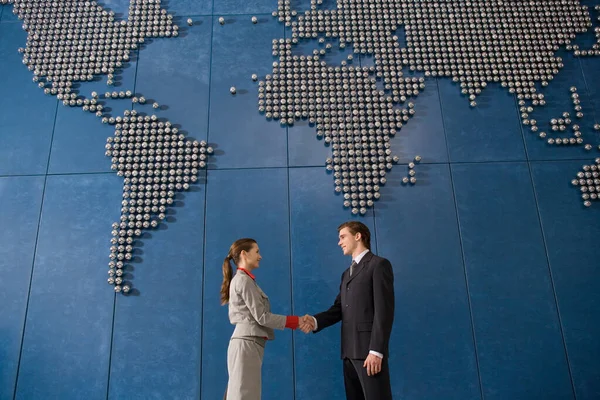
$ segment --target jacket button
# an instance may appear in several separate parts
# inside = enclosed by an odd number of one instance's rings
[[[347,307],[348,307],[348,304],[344,305]]]

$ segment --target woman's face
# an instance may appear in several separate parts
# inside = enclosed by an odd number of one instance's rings
[[[244,251],[244,257],[246,264],[246,268],[251,269],[255,269],[259,267],[259,263],[262,258],[260,254],[259,246],[255,243],[249,251]]]

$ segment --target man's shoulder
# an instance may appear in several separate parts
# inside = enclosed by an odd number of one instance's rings
[[[389,260],[383,257],[377,255],[371,252],[366,255],[370,255],[371,257],[369,261],[370,263],[377,264],[386,263],[390,263]]]

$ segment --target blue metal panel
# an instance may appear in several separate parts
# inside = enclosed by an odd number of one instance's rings
[[[217,16],[213,18],[213,34],[210,103],[210,116],[209,141],[218,144],[220,157],[217,168],[287,167],[287,140],[286,129],[281,127],[277,121],[270,121],[258,112],[257,96],[258,92],[258,82],[253,82],[251,78],[252,74],[257,74],[260,80],[272,72],[272,62],[277,59],[271,55],[271,40],[283,37],[283,28],[276,20],[263,16],[258,24],[251,24],[249,16],[231,16],[226,18],[226,25],[219,25]],[[230,94],[230,87],[235,87],[238,92],[234,95]]]
[[[600,59],[596,57],[584,57],[579,60],[580,62],[585,81],[588,96],[587,98],[592,106],[593,115],[584,116],[586,119],[585,128],[587,132],[592,134],[586,138],[586,141],[592,143],[596,143],[600,142],[600,131],[590,131],[590,125],[592,121],[591,117],[595,117],[593,122],[600,123],[600,81],[597,77],[597,71],[600,71]],[[583,87],[579,89],[584,89]]]
[[[292,168],[290,172],[291,226],[293,265],[292,269],[293,279],[294,311],[302,315],[318,313],[327,309],[332,305],[339,291],[342,272],[350,266],[351,258],[343,256],[341,249],[337,246],[338,240],[337,227],[342,223],[353,218],[340,205],[341,201],[333,195],[333,181],[323,168]],[[305,335],[301,332],[295,333],[296,387],[296,399],[332,400],[345,399],[342,369],[340,341],[340,323],[316,334]],[[372,248],[376,241],[372,212],[368,212],[364,217],[357,218],[368,226],[372,233]]]
[[[0,224],[4,229],[0,230],[0,288],[0,357],[2,364],[0,371],[0,399],[6,399],[13,397],[22,342],[23,330],[35,248],[44,183],[44,177],[2,177],[0,181]]]
[[[197,399],[200,392],[200,361],[203,282],[204,220],[205,189],[203,185],[193,185],[192,190],[177,194],[176,206],[167,213],[167,222],[156,231],[149,231],[136,241],[135,261],[127,269],[127,277],[133,277],[134,291],[127,297],[118,296],[116,305],[111,360],[109,399],[156,399],[160,398]],[[204,182],[204,172],[200,178]],[[111,289],[107,284],[104,290]]]
[[[169,0],[168,1],[163,0],[163,4],[167,5],[169,13],[177,17],[188,18],[185,16],[196,15],[209,15],[212,13],[214,0]]]
[[[499,84],[489,85],[477,98],[478,105],[470,108],[468,98],[460,94],[461,87],[449,79],[442,79],[438,81],[441,99],[443,118],[448,145],[450,162],[459,162],[504,161],[526,160],[518,113],[514,95],[510,94],[506,88],[501,88]]]
[[[219,292],[222,280],[222,264],[231,244],[239,238],[250,237],[257,240],[263,258],[255,274],[258,284],[270,298],[272,313],[288,315],[293,311],[291,306],[288,187],[287,169],[244,169],[246,170],[209,171],[206,210],[206,255],[202,349],[202,399],[221,399],[227,385],[227,366],[226,362],[227,348],[233,329],[229,322],[227,308],[219,305]],[[263,400],[293,399],[293,353],[291,331],[276,331],[276,340],[267,343],[262,371]]]
[[[469,303],[459,237],[458,224],[449,169],[448,165],[418,165],[415,170],[418,184],[413,186],[400,185],[397,179],[390,180],[385,189],[385,196],[376,204],[375,219],[379,255],[388,258],[394,266],[396,302],[396,312],[390,347],[390,368],[392,373],[394,398],[405,399],[480,399],[480,389]]]
[[[121,183],[117,175],[91,175],[51,176],[47,178],[26,323],[22,354],[17,386],[17,399],[106,399],[112,325],[114,296],[108,285],[99,285],[106,277],[111,223],[118,220]]]
[[[252,14],[256,15],[261,14],[267,14],[262,16],[270,20],[277,20],[270,13],[277,10],[277,3],[270,0],[256,0],[252,1],[234,0],[218,0],[214,2],[214,8],[213,15],[218,16],[230,14]],[[246,19],[250,20],[250,15],[248,15]]]
[[[0,109],[2,109],[0,116],[0,175],[37,174],[46,173],[57,104],[55,96],[45,96],[42,90],[32,80],[32,74],[22,63],[21,56],[16,50],[26,44],[26,34],[18,23],[1,23],[0,28]]]
[[[563,400],[573,398],[553,289],[537,212],[529,169],[526,163],[490,163],[484,164],[453,165],[452,170],[468,284],[483,393],[486,399],[525,399],[538,398]]]
[[[532,163],[532,172],[550,267],[554,281],[566,345],[567,353],[578,400],[590,400],[600,398],[600,369],[598,364],[600,359],[600,294],[597,287],[600,278],[598,238],[600,234],[600,210],[595,203],[591,208],[585,208],[579,198],[580,194],[579,190],[568,183],[581,168],[582,162],[573,161]]]
[[[162,118],[167,118],[184,133],[197,140],[206,140],[207,128],[210,57],[210,18],[204,17],[193,17],[194,25],[190,27],[181,23],[180,37],[152,39],[150,43],[144,44],[140,51],[136,81],[136,95],[146,97],[146,105],[136,104],[134,109],[149,114],[155,114]],[[154,101],[160,105],[159,109],[152,108]]]

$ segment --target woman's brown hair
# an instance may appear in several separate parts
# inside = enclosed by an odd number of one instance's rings
[[[235,241],[231,246],[228,253],[223,262],[222,268],[223,276],[223,281],[221,287],[221,305],[226,305],[229,301],[229,292],[231,281],[233,277],[233,270],[231,264],[232,259],[237,266],[239,261],[240,255],[242,251],[249,252],[257,242],[253,239],[249,238],[243,238]]]

